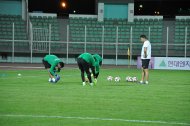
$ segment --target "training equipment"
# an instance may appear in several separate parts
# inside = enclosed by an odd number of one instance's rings
[[[126,77],[126,81],[131,82],[133,81],[132,77],[128,76]]]
[[[107,79],[108,81],[112,81],[113,79],[113,77],[112,76],[108,76]]]
[[[58,75],[56,75],[56,78],[49,78],[49,80],[48,81],[52,83],[56,83],[60,80],[60,76]]]
[[[137,77],[132,77],[132,81],[135,82],[137,81]]]
[[[130,76],[127,76],[126,79],[126,81],[129,81]]]
[[[20,72],[17,76],[17,78],[21,78],[21,75]]]
[[[56,83],[56,81],[54,77],[53,79],[52,77],[51,82]]]
[[[133,77],[127,76],[126,79],[127,82],[136,82],[137,81],[137,77]]]
[[[133,81],[132,77],[129,77],[129,80],[127,81],[132,82]]]
[[[58,82],[60,80],[60,76],[58,75],[57,74],[55,81],[56,82]]]
[[[122,79],[118,76],[116,77],[115,78],[115,82],[118,82]]]

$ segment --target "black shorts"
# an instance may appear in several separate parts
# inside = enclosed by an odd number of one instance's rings
[[[142,59],[142,68],[144,69],[148,69],[150,59]]]
[[[78,57],[77,61],[79,68],[82,72],[86,71],[84,72],[89,71],[90,66],[91,65],[84,60],[85,59],[79,58]]]
[[[42,60],[43,65],[44,63],[45,69],[51,68],[51,66],[48,62],[43,59]]]

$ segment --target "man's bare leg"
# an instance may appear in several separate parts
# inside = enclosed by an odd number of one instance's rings
[[[148,69],[144,69],[145,73],[145,81],[146,79],[145,83],[148,84],[149,74],[149,73]]]
[[[145,78],[145,72],[143,67],[142,69],[142,73],[141,77],[142,75],[140,83],[143,83]]]

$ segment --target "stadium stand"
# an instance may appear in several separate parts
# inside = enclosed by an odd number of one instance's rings
[[[69,22],[70,28],[70,40],[73,42],[84,42],[85,30],[85,25],[86,27],[86,37],[87,37],[86,41],[89,42],[102,42],[102,26],[104,26],[104,43],[116,43],[117,32],[116,31],[118,26],[118,43],[121,43],[118,47],[119,53],[121,56],[122,54],[126,55],[126,49],[130,46],[128,45],[122,45],[122,43],[130,43],[130,30],[132,26],[133,28],[133,37],[132,42],[137,44],[132,46],[134,50],[132,54],[136,54],[140,52],[137,52],[141,47],[140,43],[138,46],[139,40],[139,35],[144,34],[148,35],[149,33],[149,27],[150,29],[150,34],[151,38],[148,39],[150,39],[152,43],[161,43],[162,41],[162,20],[154,19],[155,20],[151,19],[150,20],[146,19],[137,19],[132,23],[122,19],[107,19],[106,18],[104,22],[99,22],[95,19],[91,18],[70,18]],[[109,55],[109,52],[115,53],[115,46],[113,45],[105,45],[105,50],[109,50],[108,53]],[[156,46],[157,50],[161,49],[161,46]],[[89,45],[88,48],[92,49],[95,47]],[[82,46],[84,45],[80,45],[78,46]],[[81,47],[77,47],[75,48],[79,48]]]
[[[28,36],[26,28],[26,22],[22,20],[21,16],[19,15],[2,15],[1,13],[0,18],[0,39],[5,40],[12,40],[13,30],[12,32],[13,26],[13,21],[14,23],[14,39],[16,40],[15,43],[15,48],[14,48],[16,52],[24,52],[29,50],[29,42],[24,40],[28,40]],[[10,52],[12,51],[12,42],[8,41],[3,41],[5,42],[1,43],[3,45],[1,49],[1,51]]]
[[[49,28],[49,24],[51,24],[51,40],[54,41],[60,41],[59,26],[59,24],[56,17],[54,17],[48,16],[50,17],[43,16],[45,17],[39,16],[32,16],[31,15],[30,20],[33,26],[33,28],[44,28],[48,29]]]
[[[187,26],[187,44],[189,44],[190,42],[190,19],[176,19],[175,26],[175,31],[174,44],[183,44],[181,45],[174,45],[173,47],[174,51],[178,51],[176,55],[183,55],[185,50],[185,45],[184,47],[185,41],[185,30]],[[190,49],[187,45],[187,55],[188,53],[189,51],[190,53]]]
[[[27,38],[26,26],[24,21],[22,20],[21,16],[17,15],[13,16],[15,15],[0,15],[0,39],[12,39],[12,26],[14,21],[15,25],[15,39],[20,40],[26,40]]]
[[[175,42],[174,40],[175,43],[184,44],[185,42],[185,30],[186,26],[188,29],[187,34],[188,32],[187,39],[187,43],[190,43],[190,33],[189,35],[190,31],[190,28],[189,30],[190,24],[190,19],[177,19],[175,23]]]
[[[70,17],[68,21],[69,29],[69,54],[78,54],[84,52],[84,42],[86,41],[86,51],[91,53],[100,52],[102,51],[102,41],[104,41],[104,55],[116,55],[116,48],[118,48],[117,54],[122,56],[126,55],[128,50],[130,41],[131,27],[133,28],[132,33],[133,37],[132,38],[132,52],[134,56],[138,56],[140,54],[141,46],[142,45],[139,40],[139,35],[144,34],[148,36],[152,44],[153,52],[152,50],[154,56],[161,56],[165,55],[165,51],[166,47],[164,44],[167,42],[163,40],[164,31],[163,20],[161,19],[134,19],[134,22],[129,22],[123,19],[105,19],[104,22],[98,22],[96,18],[74,17]],[[12,23],[15,22],[15,52],[26,52],[30,53],[30,46],[29,42],[30,38],[28,36],[26,28],[26,22],[22,20],[21,16],[13,15],[0,15],[0,35],[1,43],[2,47],[1,52],[12,52]],[[56,17],[40,16],[30,16],[30,20],[34,28],[44,28],[48,29],[50,23],[52,26],[51,33],[51,41],[52,39],[51,48],[51,53],[66,53],[67,43],[63,43],[57,44],[52,42],[56,41],[59,42],[63,41],[60,35],[60,23]],[[175,23],[174,40],[171,44],[183,44],[181,45],[173,45],[169,46],[170,51],[170,55],[174,54],[179,56],[183,56],[185,47],[184,45],[185,39],[185,27],[188,26],[187,37],[187,43],[190,43],[190,19],[176,19]],[[36,50],[37,53],[48,53],[48,48],[45,50]],[[187,45],[187,55],[189,55],[190,49]],[[104,26],[104,38],[102,38],[102,30]],[[86,27],[86,40],[85,38],[85,25]],[[117,39],[118,41],[118,46],[115,45]],[[2,40],[10,40],[4,43]],[[116,35],[118,27],[118,35]],[[178,50],[178,54],[176,54],[176,50]]]

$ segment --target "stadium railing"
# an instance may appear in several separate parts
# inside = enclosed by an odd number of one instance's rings
[[[125,24],[128,22],[118,22],[125,25],[125,27],[117,26],[109,27],[110,24],[114,25],[109,21],[106,22],[107,26],[105,26],[100,23],[99,25],[95,24],[95,27],[89,27],[88,24],[82,27],[75,24],[71,24],[67,26],[67,41],[58,41],[52,40],[51,35],[52,29],[49,23],[45,31],[42,27],[34,36],[35,26],[34,28],[30,22],[30,30],[28,38],[23,40],[16,37],[17,35],[15,29],[17,24],[13,23],[12,25],[10,34],[8,39],[0,39],[0,53],[8,53],[12,55],[12,62],[14,62],[14,58],[15,54],[20,53],[26,54],[26,56],[31,58],[30,61],[32,64],[33,60],[33,56],[39,54],[64,54],[68,62],[68,60],[70,55],[84,53],[82,52],[99,53],[103,57],[106,55],[111,55],[116,61],[116,66],[119,56],[126,56],[130,55],[130,59],[131,57],[140,55],[140,51],[142,45],[139,40],[139,35],[143,33],[148,35],[152,44],[152,56],[177,56],[186,57],[190,56],[190,43],[189,39],[190,29],[185,25],[179,30],[183,29],[184,33],[183,35],[184,41],[180,41],[173,43],[169,43],[169,39],[165,42],[162,41],[162,38],[152,38],[150,34],[153,34],[154,29],[153,29],[147,25],[144,31],[138,31],[137,26],[139,25],[131,25],[129,26]],[[176,30],[175,34],[178,35],[177,24],[176,26]],[[155,30],[157,33],[162,35],[161,31]],[[159,40],[158,42],[152,42],[152,39]],[[169,34],[169,30],[167,30],[167,38]],[[75,35],[78,37],[71,37],[71,35]],[[76,25],[76,28],[75,28],[71,25]],[[93,21],[90,25],[94,25]]]

